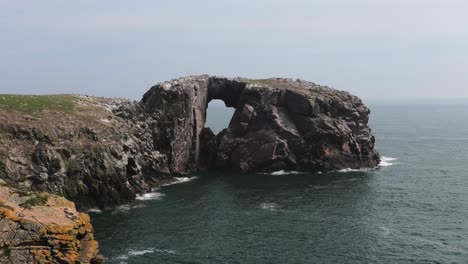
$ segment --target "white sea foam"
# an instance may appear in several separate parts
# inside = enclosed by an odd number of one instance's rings
[[[121,205],[117,207],[114,211],[115,212],[125,212],[130,210],[131,208],[131,206],[126,204],[125,205]]]
[[[103,212],[99,209],[95,208],[92,208],[86,211],[89,213],[101,213]]]
[[[397,158],[395,158],[383,156],[381,157],[381,161],[379,165],[381,167],[386,167],[391,166],[397,163],[392,162],[397,160]]]
[[[341,173],[354,172],[363,172],[372,171],[379,167],[384,167],[388,167],[396,164],[398,164],[393,162],[397,160],[397,158],[383,156],[381,157],[381,161],[378,166],[378,167],[374,168],[367,168],[357,169],[347,168],[340,170],[337,171]]]
[[[337,172],[343,173],[352,172],[366,172],[375,170],[375,168],[363,168],[359,169],[345,168],[347,169],[338,170]]]
[[[290,171],[278,170],[280,171],[276,171],[268,174],[273,175],[284,175],[295,174],[299,174],[302,172],[294,171]]]
[[[153,253],[159,253],[172,254],[176,254],[176,251],[173,250],[161,249],[147,248],[149,249],[144,249],[140,250],[134,249],[129,250],[126,254],[121,255],[117,257],[116,258],[116,259],[121,260],[127,260],[132,257],[136,256],[140,256]],[[128,263],[126,262],[119,262],[122,263]]]
[[[144,207],[144,204],[137,204],[133,205],[125,204],[123,205],[121,205],[114,209],[111,214],[123,213],[127,213],[132,209],[136,208],[140,208]]]
[[[158,200],[162,199],[165,195],[165,194],[157,192],[150,192],[152,193],[147,193],[139,195],[137,195],[136,199],[139,200],[143,201],[150,200]]]
[[[279,204],[273,203],[262,203],[261,205],[260,203],[260,208],[264,210],[268,210],[273,211],[277,209],[278,205]]]
[[[193,180],[198,179],[198,177],[194,176],[192,177],[174,177],[175,181],[174,181],[170,183],[165,184],[162,186],[166,186],[178,184],[189,182]]]

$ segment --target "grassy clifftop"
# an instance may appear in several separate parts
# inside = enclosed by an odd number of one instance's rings
[[[29,114],[37,114],[46,110],[53,111],[68,112],[73,111],[77,97],[72,95],[22,95],[0,94],[0,110],[15,111],[24,113]]]

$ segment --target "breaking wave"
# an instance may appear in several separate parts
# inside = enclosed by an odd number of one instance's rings
[[[279,204],[273,203],[262,203],[261,205],[260,203],[260,208],[264,210],[268,210],[273,211],[277,209],[278,205]]]
[[[198,177],[194,176],[192,177],[174,177],[175,181],[168,183],[167,183],[161,186],[168,186],[178,184],[189,182],[193,180],[198,179]]]
[[[134,249],[130,250],[125,254],[116,257],[117,260],[124,260],[119,263],[123,264],[128,262],[125,261],[132,257],[145,255],[147,254],[156,253],[175,254],[176,254],[176,251],[174,250],[161,249],[147,248],[149,249],[138,250]]]
[[[372,168],[368,168],[356,169],[347,168],[345,169],[339,170],[337,171],[341,173],[354,172],[365,172],[374,170],[376,170]]]
[[[388,167],[396,164],[398,164],[393,161],[399,160],[396,158],[382,156],[379,165],[375,168],[368,168],[356,169],[348,168],[337,171],[341,173],[354,172],[363,172],[372,171],[378,168],[379,167]]]
[[[273,173],[269,173],[267,174],[274,175],[284,175],[295,174],[299,174],[302,172],[294,171],[290,171],[278,170],[280,171],[271,172]]]
[[[395,164],[396,163],[392,162],[397,160],[397,158],[387,157],[386,156],[382,156],[381,159],[381,161],[379,165],[381,167],[386,167],[391,166]]]
[[[139,195],[137,195],[136,199],[139,200],[143,201],[150,200],[158,200],[162,199],[165,195],[165,194],[157,192],[150,192],[152,193],[147,193]]]
[[[92,208],[86,211],[89,213],[94,213],[99,214],[103,212],[99,209],[97,208],[96,208]]]

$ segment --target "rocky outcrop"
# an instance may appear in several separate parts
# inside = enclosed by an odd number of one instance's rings
[[[0,180],[0,263],[96,263],[101,263],[105,260],[98,253],[98,243],[94,239],[93,230],[87,214],[77,212],[73,203],[61,197],[45,193],[38,193],[26,192],[6,187],[6,183]]]
[[[146,112],[158,125],[153,132],[154,146],[165,158],[165,165],[172,174],[186,173],[202,168],[230,168],[246,172],[269,172],[279,170],[291,170],[315,172],[337,170],[347,168],[371,168],[378,165],[380,158],[374,147],[375,140],[368,125],[369,110],[360,99],[348,93],[301,80],[278,79],[253,80],[237,78],[233,79],[207,76],[193,76],[170,81],[152,87],[144,96],[142,102]],[[217,136],[204,127],[208,102],[214,99],[222,99],[228,107],[232,107],[236,109],[228,127]]]
[[[18,96],[16,104],[8,102],[5,109],[1,103],[7,99],[0,96],[0,178],[5,180],[10,186],[24,190],[43,191],[60,195],[75,202],[79,209],[99,208],[106,209],[134,201],[136,194],[147,192],[171,180],[174,176],[187,174],[201,170],[218,169],[231,169],[243,172],[270,172],[278,170],[290,170],[311,172],[340,170],[346,168],[371,168],[377,166],[380,158],[374,147],[374,139],[368,126],[369,110],[360,99],[348,93],[301,80],[283,79],[254,80],[238,78],[227,78],[202,75],[181,78],[155,85],[145,94],[140,102],[82,96],[60,96],[47,98],[48,104],[44,105],[45,98],[37,97],[35,101]],[[217,135],[205,126],[206,115],[208,103],[214,99],[223,100],[227,106],[236,109],[228,127]],[[30,112],[38,106],[36,101],[42,102],[40,111]]]
[[[0,109],[0,178],[4,179],[10,186],[24,190],[43,191],[60,195],[75,202],[80,210],[92,208],[107,209],[134,201],[136,194],[149,191],[170,179],[169,170],[159,164],[161,158],[158,152],[154,150],[152,135],[155,125],[154,121],[140,110],[139,104],[123,100],[78,96],[70,96],[74,106],[70,111],[58,111],[52,107],[32,114],[19,111],[7,111]]]

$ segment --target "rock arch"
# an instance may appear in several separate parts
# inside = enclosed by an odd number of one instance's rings
[[[155,85],[144,96],[141,103],[146,111],[154,119],[153,142],[154,148],[160,152],[162,165],[170,174],[183,174],[201,169],[222,168],[232,168],[247,172],[267,172],[277,170],[325,171],[347,168],[376,167],[379,162],[379,155],[374,149],[374,138],[367,124],[370,111],[365,107],[360,99],[347,93],[301,80],[279,79],[252,80],[240,78],[230,78],[202,75],[181,78]],[[205,128],[207,105],[213,99],[223,100],[227,106],[236,108],[228,127],[216,136],[209,129]]]

